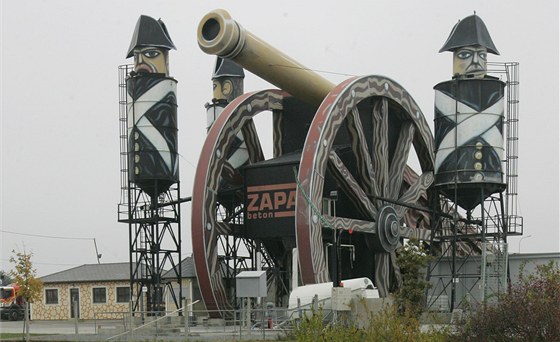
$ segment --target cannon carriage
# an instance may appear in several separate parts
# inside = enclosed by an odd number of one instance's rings
[[[282,283],[276,286],[277,304],[287,300],[290,279],[295,274],[301,284],[312,284],[351,278],[366,277],[373,279],[383,297],[399,286],[400,276],[394,251],[403,238],[430,239],[430,215],[421,209],[428,206],[427,190],[434,180],[433,137],[422,112],[409,93],[395,81],[384,76],[372,75],[353,77],[335,85],[271,46],[239,25],[226,11],[217,10],[205,15],[198,28],[198,43],[204,52],[229,59],[279,88],[243,94],[229,104],[210,128],[197,166],[192,197],[192,223],[193,253],[201,293],[208,310],[218,317],[235,306],[234,272],[228,269],[227,259],[234,256],[219,257],[220,239],[229,237],[253,242],[246,245],[260,251]],[[241,167],[233,167],[228,160],[238,146],[235,137],[241,134],[246,145],[249,160]],[[258,115],[272,115],[272,136],[261,135],[252,119]],[[261,146],[264,139],[272,139],[273,157],[266,160]],[[419,170],[413,170],[408,164],[409,158],[418,160]],[[297,247],[298,262],[292,262],[292,252]]]

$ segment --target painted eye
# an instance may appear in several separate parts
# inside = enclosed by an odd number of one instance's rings
[[[143,52],[143,55],[148,58],[154,58],[158,56],[159,56],[160,52],[156,50],[148,50]]]
[[[480,59],[485,60],[487,59],[487,53],[485,52],[479,52],[478,55]]]
[[[458,52],[457,57],[461,59],[467,59],[473,56],[471,51],[463,50]]]

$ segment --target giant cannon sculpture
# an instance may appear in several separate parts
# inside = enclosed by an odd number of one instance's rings
[[[261,241],[266,255],[287,272],[297,272],[297,265],[291,265],[290,251],[297,246],[301,284],[313,284],[341,278],[371,277],[384,297],[399,284],[400,274],[395,261],[395,249],[402,238],[430,239],[429,215],[418,209],[426,206],[426,190],[433,183],[434,157],[433,137],[423,114],[409,93],[398,83],[384,76],[372,75],[353,77],[335,85],[271,46],[242,27],[225,10],[217,10],[205,15],[198,28],[198,43],[204,52],[232,60],[279,88],[243,94],[230,103],[218,117],[209,131],[197,166],[192,197],[192,231],[194,260],[202,296],[208,310],[217,310],[218,315],[234,306],[234,298],[223,277],[223,267],[218,259],[218,236],[229,235]],[[250,159],[244,166],[235,168],[227,161],[235,148],[235,136],[242,133]],[[270,113],[273,118],[273,137],[259,134],[252,120],[259,113]],[[273,157],[266,160],[261,145],[261,139],[272,139]],[[346,245],[349,252],[327,262],[333,250],[332,245]],[[419,174],[406,164],[411,159],[416,159],[419,165]]]

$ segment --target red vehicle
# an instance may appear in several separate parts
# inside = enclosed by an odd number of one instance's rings
[[[18,295],[19,287],[17,284],[11,284],[6,286],[0,286],[0,317],[3,319],[8,319],[12,321],[20,320],[24,318],[24,307],[23,298]]]

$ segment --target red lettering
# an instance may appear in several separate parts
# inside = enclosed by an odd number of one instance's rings
[[[291,217],[295,216],[294,207],[295,209],[296,195],[296,189],[264,189],[264,185],[262,188],[258,187],[253,187],[247,194],[247,202],[246,217],[248,220],[267,219],[286,217]],[[267,190],[269,191],[257,191],[259,190]]]
[[[272,210],[273,210],[273,207],[271,198],[269,193],[264,193],[262,196],[261,205],[260,203],[260,208],[259,208],[261,211],[265,209]]]
[[[290,191],[287,202],[286,209],[289,209],[295,207],[295,196],[296,192],[293,190],[291,191]]]
[[[277,210],[281,205],[285,205],[286,203],[286,193],[282,192],[275,192],[274,195],[274,209]]]
[[[256,204],[259,198],[258,194],[248,194],[248,198],[250,201],[250,202],[247,208],[247,211],[258,211],[259,209]]]

